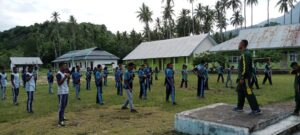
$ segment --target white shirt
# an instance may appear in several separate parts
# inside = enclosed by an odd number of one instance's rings
[[[14,88],[19,88],[20,86],[20,80],[19,73],[11,73],[12,77],[13,75],[13,80],[12,80],[14,83],[15,87]],[[13,87],[13,85],[11,86]]]
[[[25,87],[26,91],[35,91],[35,82],[34,77],[32,73],[27,72],[26,74],[26,78],[28,75],[30,78],[30,80],[28,81],[26,81],[26,83]]]
[[[2,74],[4,73],[0,73],[1,78],[0,82],[1,80],[1,83],[2,87],[6,87],[7,85],[7,77],[6,73]]]
[[[63,83],[60,85],[58,85],[58,89],[57,94],[60,95],[64,94],[68,94],[69,92],[68,80],[66,78]],[[65,74],[60,71],[57,73],[57,76],[61,75],[60,76],[60,79],[63,79],[65,76]],[[59,81],[58,77],[57,77],[57,81]]]

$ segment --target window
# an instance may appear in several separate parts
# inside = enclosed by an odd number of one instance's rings
[[[289,61],[294,62],[296,62],[298,58],[298,56],[297,52],[289,52]]]
[[[180,58],[176,57],[175,59],[175,63],[178,63],[178,59]]]
[[[153,59],[153,64],[156,64],[156,59]]]
[[[230,56],[229,59],[229,63],[238,63],[239,57],[237,56]]]

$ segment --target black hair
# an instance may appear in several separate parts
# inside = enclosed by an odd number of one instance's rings
[[[97,68],[103,67],[99,64],[98,63]]]
[[[63,66],[64,65],[66,64],[62,62],[63,63],[59,63],[59,67]]]
[[[246,48],[248,45],[248,40],[245,40],[245,39],[241,41],[245,46]]]
[[[292,62],[290,66],[291,67],[296,66],[294,65],[298,65],[298,63],[296,62]]]
[[[127,66],[130,67],[134,66],[134,63],[128,63]]]

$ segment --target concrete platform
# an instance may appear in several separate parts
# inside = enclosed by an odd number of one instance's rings
[[[259,135],[264,133],[273,134],[272,130],[279,129],[274,134],[284,133],[284,130],[299,126],[300,124],[300,117],[294,117],[290,118],[290,109],[278,106],[266,107],[262,108],[262,114],[255,116],[248,115],[251,109],[245,108],[245,112],[237,113],[239,112],[233,112],[232,109],[235,106],[222,103],[219,103],[208,106],[200,108],[179,113],[175,115],[175,130],[179,132],[198,135],[198,134],[203,135],[213,134],[214,135],[244,135],[255,134]],[[275,123],[280,123],[281,122],[287,126],[279,126]],[[285,127],[281,129],[279,127]],[[265,129],[269,129],[266,132]]]

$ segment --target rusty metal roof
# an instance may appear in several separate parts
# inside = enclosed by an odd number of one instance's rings
[[[300,47],[300,24],[296,24],[294,25],[285,25],[268,27],[251,29],[241,30],[238,36],[238,37],[235,38],[222,43],[211,48],[210,51],[237,51],[238,49],[238,45],[241,40],[245,39],[249,41],[248,49],[254,50],[259,49],[268,49],[289,48],[296,48]]]
[[[132,60],[141,59],[160,58],[181,57],[185,56],[189,56],[194,52],[196,48],[200,47],[201,52],[207,51],[211,48],[207,48],[205,45],[201,45],[203,41],[208,38],[210,42],[214,45],[216,44],[214,40],[211,38],[209,34],[202,34],[200,35],[190,36],[171,39],[162,40],[149,42],[143,42],[124,58],[123,60]]]

